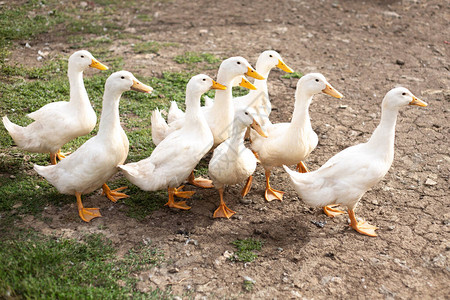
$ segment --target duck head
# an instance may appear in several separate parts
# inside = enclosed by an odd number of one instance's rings
[[[149,93],[153,92],[153,88],[144,84],[135,78],[133,74],[127,71],[119,71],[110,75],[106,81],[105,85],[105,89],[109,89],[119,93],[122,93],[126,91],[132,90],[140,92]]]
[[[409,90],[403,87],[396,87],[398,88],[391,89],[385,96],[382,104],[383,108],[393,109],[397,109],[403,106],[411,105],[415,105],[423,107],[427,106],[427,103],[414,96]]]
[[[84,50],[80,50],[72,54],[69,58],[69,66],[74,69],[81,72],[85,70],[89,67],[96,68],[100,70],[107,70],[108,68],[107,66],[101,63],[88,51]]]
[[[239,57],[232,57],[225,60],[221,63],[218,74],[218,81],[222,83],[228,82],[232,81],[236,77],[246,75],[253,78],[258,79],[263,79],[265,78],[258,73],[253,69],[246,59],[238,56]],[[243,81],[244,87],[250,86],[247,82]],[[253,85],[251,85],[255,89]]]
[[[235,114],[235,121],[236,125],[243,129],[250,127],[250,128],[254,129],[257,133],[263,137],[267,137],[266,133],[264,131],[257,120],[259,119],[258,116],[257,112],[251,107],[245,107],[247,108],[242,108],[236,111]]]
[[[214,89],[225,90],[226,88],[227,87],[215,81],[207,75],[203,74],[198,74],[200,75],[193,76],[189,81],[186,89],[188,94],[190,92],[198,94],[199,97],[204,93],[211,89]]]
[[[307,94],[311,96],[322,92],[338,99],[343,97],[343,95],[331,86],[323,75],[319,73],[310,73],[305,75],[300,78],[297,84],[297,90],[300,90]]]
[[[290,67],[285,64],[280,54],[277,52],[273,50],[268,50],[261,53],[258,59],[257,65],[257,69],[259,70],[264,69],[265,71],[269,71],[274,68],[277,67],[282,70],[288,73],[292,73],[293,71]]]

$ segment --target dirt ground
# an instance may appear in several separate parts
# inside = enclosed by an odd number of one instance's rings
[[[134,54],[129,45],[114,43],[110,46],[112,54],[125,58],[125,68],[139,75],[155,76],[165,70],[179,71],[183,66],[173,62],[173,57],[186,51],[203,51],[225,57],[241,55],[254,64],[260,52],[267,49],[278,50],[289,66],[302,73],[319,71],[346,97],[339,100],[323,95],[316,96],[310,110],[312,125],[319,137],[319,145],[306,161],[308,168],[315,170],[337,152],[347,147],[367,140],[379,122],[381,100],[386,92],[397,85],[405,86],[430,105],[425,108],[407,107],[401,111],[398,119],[394,163],[386,178],[364,196],[356,211],[357,215],[380,228],[376,238],[359,235],[347,226],[347,214],[330,220],[320,209],[307,207],[297,196],[283,170],[279,167],[272,175],[273,187],[286,191],[284,202],[269,202],[264,201],[264,172],[258,165],[253,187],[246,199],[252,202],[246,205],[240,201],[240,185],[228,188],[225,195],[228,206],[238,213],[229,220],[214,220],[212,215],[219,202],[216,190],[203,190],[190,186],[198,194],[188,202],[193,208],[189,211],[180,211],[163,208],[149,215],[142,221],[127,217],[125,204],[106,201],[99,193],[84,200],[87,207],[100,207],[103,217],[86,224],[77,217],[75,201],[66,207],[48,207],[42,215],[54,221],[44,223],[30,216],[24,219],[24,223],[45,233],[76,237],[89,232],[102,233],[112,240],[121,254],[141,242],[150,242],[164,251],[165,261],[160,267],[139,274],[138,288],[144,291],[158,287],[164,290],[170,286],[176,295],[189,295],[196,299],[322,299],[329,298],[362,299],[446,299],[450,298],[449,187],[449,103],[450,99],[449,70],[450,8],[448,2],[435,0],[373,1],[184,1],[176,1],[144,4],[138,13],[153,16],[149,24],[133,17],[135,12],[126,9],[112,19],[128,26],[124,33],[143,36],[149,40],[180,43],[182,47],[167,47],[154,54]],[[297,79],[282,79],[282,71],[273,70],[268,81],[273,107],[271,118],[274,123],[290,120]],[[265,242],[257,259],[251,263],[234,263],[226,258],[235,250],[232,241],[250,237]],[[44,37],[41,46],[54,53],[73,51],[56,37]],[[252,291],[243,290],[244,275],[255,281]],[[25,49],[14,53],[12,58],[21,58]],[[215,77],[216,70],[206,70],[207,74]],[[323,228],[316,226],[317,222],[327,222]]]

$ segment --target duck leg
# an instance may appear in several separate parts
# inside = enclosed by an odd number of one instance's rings
[[[57,163],[57,154],[55,153],[50,153],[50,161],[52,165],[56,165]]]
[[[81,193],[77,192],[75,194],[77,200],[77,204],[79,213],[79,215],[83,221],[88,222],[90,222],[93,218],[100,217],[101,217],[101,215],[99,211],[99,208],[84,208],[81,199]]]
[[[59,160],[63,160],[61,159],[66,158],[67,155],[71,154],[71,152],[62,153],[60,148],[56,154],[56,158]]]
[[[169,196],[168,202],[164,205],[172,208],[176,208],[185,210],[189,210],[191,207],[186,204],[186,201],[182,201],[176,202],[174,200],[174,195],[184,198],[189,198],[196,192],[190,191],[181,191],[181,189],[185,186],[182,186],[178,188],[168,188],[168,192]]]
[[[308,173],[309,171],[305,164],[304,165],[303,161],[300,161],[297,165],[297,171],[300,173]]]
[[[246,183],[244,187],[241,192],[242,197],[245,197],[247,195],[251,188],[253,177],[251,174],[248,178]]]
[[[127,188],[129,188],[127,186],[118,188],[113,190],[112,190],[108,187],[106,183],[102,185],[103,192],[102,190],[102,195],[104,195],[113,202],[117,202],[117,200],[124,198],[128,198],[129,196],[123,193],[118,192]]]
[[[266,178],[266,182],[265,199],[270,202],[276,199],[282,201],[283,196],[284,192],[271,188],[269,181],[270,179],[270,171],[266,170],[265,173]]]
[[[200,177],[195,178],[194,173],[193,171],[192,171],[188,178],[188,181],[189,183],[198,187],[205,188],[212,188],[214,187],[211,180],[210,180]]]
[[[323,210],[326,215],[330,217],[334,217],[346,213],[343,211],[335,208],[339,206],[340,205],[334,204],[332,205],[328,205],[323,207]]]
[[[360,221],[359,223],[356,219],[355,214],[353,209],[349,209],[348,212],[351,222],[349,226],[356,230],[358,232],[362,234],[367,235],[372,237],[376,237],[377,235],[375,232],[376,229],[378,229],[377,227],[369,224],[365,221]]]
[[[223,188],[219,188],[221,189],[218,189],[220,197],[220,204],[218,208],[216,210],[213,215],[214,218],[229,218],[236,213],[236,212],[228,208],[225,203],[223,199]]]

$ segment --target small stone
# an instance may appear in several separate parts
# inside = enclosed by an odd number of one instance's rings
[[[241,203],[246,204],[251,204],[252,202],[253,201],[249,198],[241,198],[240,201]]]
[[[178,268],[174,268],[169,270],[168,271],[168,272],[173,274],[174,273],[178,273],[179,271],[179,269]]]
[[[327,221],[316,221],[312,220],[311,223],[312,223],[318,227],[320,228],[324,228],[325,224],[326,226]]]
[[[401,65],[401,66],[405,64],[405,62],[403,60],[397,59],[396,62],[397,65]]]
[[[425,180],[425,185],[431,186],[436,185],[437,185],[437,182],[429,178],[427,178],[426,182]]]
[[[341,109],[345,109],[349,106],[347,105],[342,104],[338,106],[340,107],[339,108]]]
[[[386,228],[390,231],[391,231],[395,229],[395,225],[391,225]]]
[[[223,255],[225,258],[229,258],[233,256],[233,252],[231,252],[227,250],[223,253]]]
[[[9,175],[10,179],[15,179],[17,177],[14,175],[10,175],[10,177]]]
[[[202,35],[209,33],[208,32],[208,30],[206,29],[201,29],[200,31],[199,29],[199,34]]]
[[[264,18],[264,22],[271,23],[272,21],[272,19],[267,19],[269,18],[265,19]]]
[[[28,42],[25,44],[25,48],[31,48],[30,44]]]
[[[88,6],[88,3],[84,1],[81,1],[80,4],[81,7],[84,8]]]
[[[280,247],[278,248],[277,249],[278,252],[283,252],[284,250],[284,249]]]
[[[400,18],[400,15],[395,12],[391,11],[386,11],[382,13],[384,14],[383,15],[388,17],[399,18]]]

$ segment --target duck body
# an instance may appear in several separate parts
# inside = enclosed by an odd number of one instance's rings
[[[313,131],[310,120],[309,109],[312,99],[314,95],[322,92],[330,94],[334,97],[340,98],[343,96],[330,85],[322,74],[316,73],[311,73],[304,76],[298,81],[296,90],[294,110],[291,122],[287,123],[271,124],[267,124],[265,129],[269,138],[264,138],[252,131],[251,134],[252,143],[251,147],[256,152],[261,163],[265,170],[266,176],[266,190],[265,197],[268,202],[276,199],[281,201],[283,192],[271,188],[269,182],[270,173],[273,168],[284,164],[288,165],[297,164],[299,169],[303,168],[305,172],[307,170],[302,161],[314,150],[318,142],[317,134]]]
[[[350,147],[338,153],[329,160],[319,169],[315,171],[307,173],[295,173],[295,189],[305,203],[312,206],[319,206],[321,207],[333,204],[341,204],[345,206],[349,209],[354,209],[357,203],[366,191],[381,181],[388,171],[393,161],[393,146],[385,152],[376,151],[371,143],[365,143]]]
[[[57,161],[54,156],[58,153],[61,147],[68,142],[80,136],[86,135],[92,131],[96,124],[97,117],[90,103],[83,81],[83,71],[89,67],[98,68],[102,70],[108,69],[107,67],[98,62],[88,51],[83,50],[73,53],[69,59],[68,70],[68,74],[70,86],[70,101],[64,101],[49,103],[38,110],[27,115],[35,121],[25,127],[20,126],[13,123],[9,120],[7,116],[3,116],[3,123],[18,147],[30,152],[45,153],[50,153],[53,165]]]
[[[223,200],[223,192],[226,185],[233,185],[242,182],[247,179],[247,183],[243,190],[242,195],[245,196],[250,189],[253,174],[256,168],[257,161],[255,156],[250,149],[246,148],[244,144],[244,136],[248,127],[252,126],[260,135],[266,136],[259,125],[252,115],[256,115],[256,113],[252,113],[253,108],[246,108],[236,112],[235,118],[233,124],[232,135],[218,146],[214,149],[213,155],[209,163],[209,176],[211,177],[215,187],[219,191],[221,204],[214,214],[214,217],[223,217],[230,218],[235,212],[228,208]]]
[[[120,166],[128,180],[143,190],[148,191],[152,191],[164,189],[169,187],[174,188],[181,185],[187,178],[204,155],[210,150],[213,145],[213,137],[206,121],[203,117],[199,117],[190,124],[186,122],[185,126],[170,134],[155,148],[150,157],[141,161]],[[195,122],[197,125],[190,125]]]
[[[309,173],[299,173],[291,170],[284,165],[284,169],[288,172],[295,189],[305,203],[312,206],[325,206],[335,204],[339,204],[347,207],[351,222],[350,226],[360,233],[371,236],[376,236],[375,230],[378,228],[369,224],[364,221],[358,222],[355,217],[354,210],[361,197],[372,187],[381,181],[391,167],[394,157],[394,150],[395,128],[399,108],[408,105],[426,106],[427,104],[415,97],[411,92],[404,88],[395,88],[388,92],[383,100],[381,120],[368,142],[356,145],[345,149],[331,158],[317,170]]]
[[[256,134],[252,133],[252,149],[256,151],[265,168],[269,170],[275,167],[283,165],[280,162],[286,162],[283,164],[290,165],[296,164],[305,159],[316,147],[318,143],[318,136],[313,130],[309,118],[305,118],[305,124],[302,126],[297,126],[291,123],[280,123],[269,126],[266,130],[269,138],[265,139],[259,137],[255,138]],[[279,146],[283,144],[283,148]]]
[[[80,217],[85,221],[89,222],[92,218],[101,216],[98,209],[87,209],[82,206],[81,201],[81,195],[92,192],[103,185],[104,192],[108,198],[114,202],[121,198],[128,197],[124,194],[109,190],[105,182],[118,171],[117,166],[125,161],[128,154],[129,144],[128,139],[120,124],[119,109],[119,102],[122,93],[131,89],[143,92],[151,92],[152,88],[142,84],[129,72],[125,71],[120,71],[113,74],[106,80],[102,111],[98,134],[90,139],[69,156],[56,165],[46,166],[35,165],[34,168],[37,172],[55,186],[60,193],[77,196],[78,205]]]
[[[200,108],[200,96],[211,88],[225,89],[226,87],[215,82],[206,75],[201,74],[193,77],[188,83],[186,90],[186,112],[184,117],[184,121],[181,128],[171,133],[159,143],[150,156],[146,159],[137,162],[119,166],[124,173],[127,179],[143,190],[148,191],[153,191],[169,188],[169,197],[168,206],[183,209],[190,209],[184,202],[174,202],[173,196],[177,196],[188,198],[194,192],[181,192],[176,187],[180,186],[189,176],[203,156],[210,150],[213,145],[214,141],[213,135],[203,114]]]

